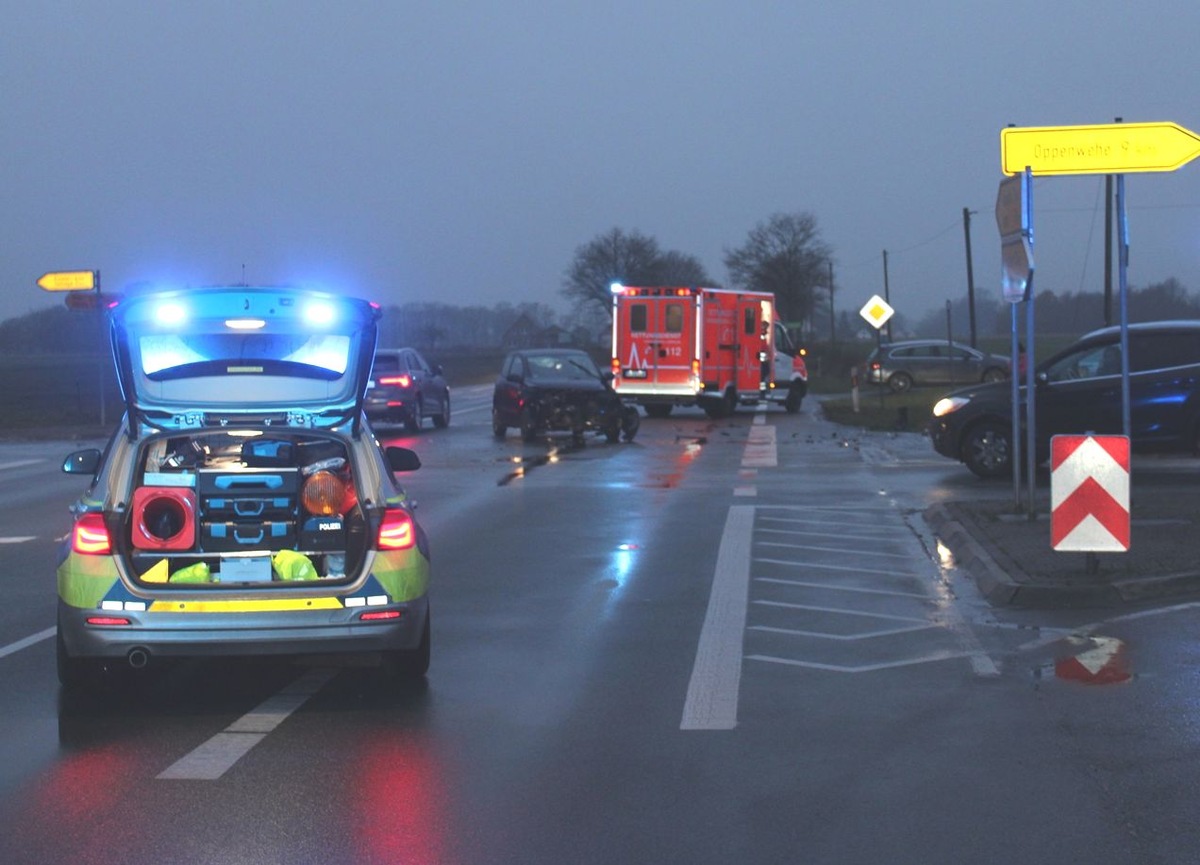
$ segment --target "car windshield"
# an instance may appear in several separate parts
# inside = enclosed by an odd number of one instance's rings
[[[547,354],[527,356],[530,380],[591,380],[599,377],[599,373],[591,358],[584,354],[574,355]]]

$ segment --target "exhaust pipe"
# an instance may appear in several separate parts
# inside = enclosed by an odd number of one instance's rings
[[[131,668],[136,669],[142,669],[146,667],[149,661],[150,657],[149,651],[145,648],[141,647],[133,647],[127,654],[127,659]]]

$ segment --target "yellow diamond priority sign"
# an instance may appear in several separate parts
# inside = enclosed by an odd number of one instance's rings
[[[37,285],[46,291],[70,291],[91,290],[97,288],[97,272],[90,270],[82,271],[60,271],[44,273],[37,281]]]
[[[860,315],[878,331],[894,314],[894,309],[881,297],[874,295],[860,311]]]

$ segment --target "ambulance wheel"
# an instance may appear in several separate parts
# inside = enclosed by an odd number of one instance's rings
[[[802,387],[796,383],[792,383],[789,387],[784,406],[786,412],[792,414],[797,413],[800,409],[804,393]]]
[[[419,644],[415,649],[387,651],[383,653],[383,667],[386,674],[397,681],[409,681],[419,679],[425,676],[430,666],[431,650],[431,617],[427,611]]]
[[[643,407],[648,417],[653,418],[660,419],[668,417],[672,410],[672,405],[668,404],[648,404]]]

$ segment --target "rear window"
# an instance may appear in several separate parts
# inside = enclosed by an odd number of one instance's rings
[[[351,340],[347,335],[328,334],[202,333],[198,334],[147,334],[137,339],[142,373],[152,381],[220,375],[284,375],[325,380],[339,379],[348,369]]]
[[[373,370],[377,373],[390,373],[399,371],[399,363],[398,356],[390,354],[377,355],[374,360]]]
[[[648,312],[646,304],[634,304],[630,306],[630,328],[632,332],[644,332],[647,330]]]

